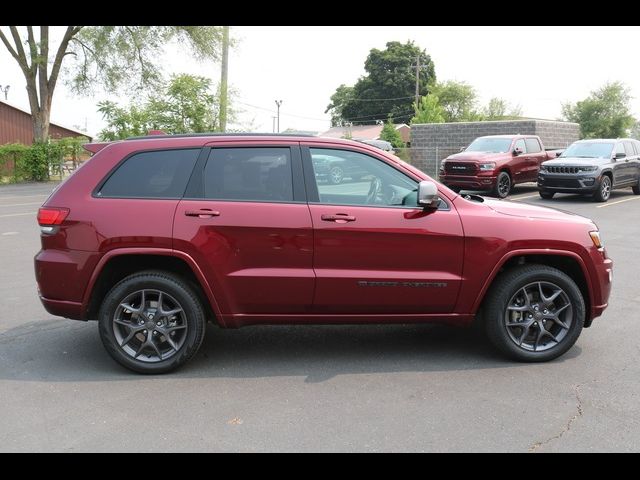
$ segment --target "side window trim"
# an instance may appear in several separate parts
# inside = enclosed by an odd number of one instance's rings
[[[91,193],[92,198],[101,199],[116,199],[120,198],[125,199],[165,200],[182,199],[187,191],[188,186],[180,197],[144,197],[122,196],[104,196],[100,194],[105,185],[118,169],[128,161],[132,157],[138,154],[144,153],[159,152],[186,150],[200,150],[198,157],[190,176],[195,172],[198,164],[198,161],[202,153],[203,148],[199,146],[193,147],[185,147],[163,148],[147,149],[132,151],[115,164],[97,184]]]

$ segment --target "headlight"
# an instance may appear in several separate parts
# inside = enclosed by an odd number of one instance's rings
[[[603,244],[600,237],[600,232],[598,231],[590,231],[589,234],[591,238],[594,245],[595,247],[599,249],[604,248]]]
[[[591,172],[597,170],[598,167],[596,166],[582,166],[578,168],[579,173],[580,172]]]
[[[496,164],[494,163],[484,163],[479,165],[479,169],[482,171],[489,171],[494,170]]]

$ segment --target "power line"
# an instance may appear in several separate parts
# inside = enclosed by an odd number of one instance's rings
[[[300,115],[287,113],[284,112],[279,115],[293,117],[310,120],[324,121],[328,121],[330,118],[322,118],[308,117]],[[235,101],[237,103],[254,108],[272,113],[276,113],[276,110],[251,104],[245,102],[239,101]]]

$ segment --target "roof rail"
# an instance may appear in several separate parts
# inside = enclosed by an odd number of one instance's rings
[[[218,136],[225,137],[230,136],[247,137],[251,137],[255,136],[260,137],[315,137],[315,135],[298,133],[251,133],[247,132],[235,133],[228,133],[212,132],[210,133],[173,134],[156,134],[141,136],[135,136],[126,138],[125,140],[154,139],[166,137],[169,138],[179,138],[202,137],[214,137]]]

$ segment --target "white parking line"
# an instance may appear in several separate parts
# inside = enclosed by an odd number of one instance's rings
[[[36,205],[40,205],[43,203],[41,202],[33,202],[29,203],[25,203],[9,204],[1,204],[0,202],[0,207],[4,207],[23,206]]]
[[[10,232],[5,232],[0,235],[5,236],[9,236],[18,235],[19,233],[20,232],[12,231],[8,231]]]
[[[629,201],[635,200],[639,200],[640,198],[640,196],[636,196],[634,197],[628,198],[612,202],[597,206],[596,208],[602,208],[610,206]]]
[[[530,198],[539,197],[539,194],[534,194],[536,195],[531,195],[519,197],[517,197],[507,198],[510,200],[521,200]]]
[[[10,196],[1,196],[0,194],[0,200],[7,199],[20,199],[24,198],[43,197],[47,197],[51,194],[38,194],[34,195],[30,195]]]
[[[34,216],[38,213],[36,212],[26,212],[24,213],[20,213],[10,214],[0,215],[0,218],[11,217],[23,216],[32,215]]]

